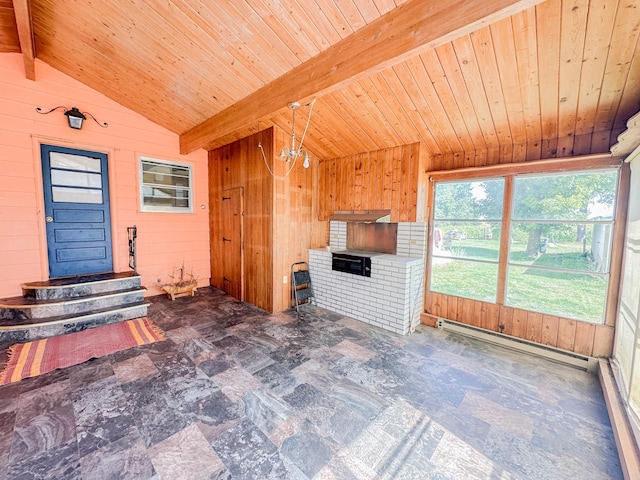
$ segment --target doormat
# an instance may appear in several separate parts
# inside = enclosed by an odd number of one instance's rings
[[[10,347],[8,353],[8,361],[0,375],[0,385],[16,382],[24,378],[37,376],[57,369],[79,364],[92,358],[96,358],[133,347],[152,343],[165,339],[163,331],[146,317],[102,326],[77,332],[43,339],[22,344],[16,344]]]

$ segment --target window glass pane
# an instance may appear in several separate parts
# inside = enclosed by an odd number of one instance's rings
[[[50,152],[50,164],[51,168],[60,168],[92,172],[101,172],[101,168],[100,159],[77,155],[55,152]]]
[[[504,178],[455,182],[440,182],[435,185],[434,224],[430,290],[437,292],[490,302],[496,302],[501,222],[504,192]],[[464,259],[480,260],[483,262],[472,262]]]
[[[636,353],[633,365],[631,382],[630,387],[631,395],[631,404],[636,412],[638,412],[638,408],[640,405],[640,356]],[[640,338],[634,342],[636,352],[640,349]]]
[[[157,173],[153,173],[145,172],[143,175],[143,182],[146,184],[164,185],[168,185],[181,186],[188,187],[189,183],[189,178],[187,177],[177,176]]]
[[[437,256],[465,258],[493,261],[497,261],[499,257],[501,223],[495,222],[455,222],[441,221],[434,223],[434,231],[433,235],[434,247],[432,254]]]
[[[610,257],[610,248],[613,231],[612,224],[583,225],[566,223],[562,224],[544,224],[522,223],[512,223],[509,262],[540,267],[548,267],[605,273],[609,271]]]
[[[174,188],[166,187],[160,187],[144,186],[143,189],[143,193],[145,197],[170,198],[184,198],[188,199],[189,195],[189,190],[178,190]]]
[[[618,170],[614,169],[600,171],[545,175],[536,175],[516,176],[514,184],[514,204],[512,218],[518,220],[613,220]]]
[[[54,186],[52,189],[52,198],[54,202],[81,203],[100,204],[103,202],[102,191],[100,190],[60,187]]]
[[[101,188],[101,182],[102,178],[100,174],[90,173],[86,173],[52,169],[51,172],[51,180],[53,185],[77,186],[84,187]]]
[[[621,308],[619,317],[616,323],[616,328],[618,332],[616,336],[616,359],[618,360],[619,374],[622,378],[627,389],[631,384],[632,367],[634,350],[636,342],[635,338],[636,328],[634,314],[628,312],[625,308]]]
[[[181,199],[173,197],[147,196],[145,196],[144,199],[146,205],[165,206],[169,206],[188,207],[189,203],[188,199]]]
[[[143,162],[143,171],[146,175],[146,173],[162,175],[180,176],[187,177],[189,176],[189,169],[181,166],[168,164],[160,164],[148,162]]]
[[[506,305],[510,306],[558,316],[599,323],[603,321],[607,287],[607,276],[598,276],[586,274],[546,270],[532,267],[508,266]]]
[[[499,179],[490,179],[479,181],[449,182],[440,182],[436,184],[435,193],[435,204],[434,219],[473,219],[500,220],[502,215],[504,188],[504,179]]]
[[[173,207],[176,203],[176,199],[169,197],[151,197],[145,196],[144,199],[145,205],[156,206],[164,206]]]
[[[181,212],[191,212],[191,170],[189,166],[151,162],[141,159],[142,171],[142,211]]]
[[[432,257],[431,280],[430,290],[441,293],[469,298],[494,303],[496,300],[498,265],[438,257]]]

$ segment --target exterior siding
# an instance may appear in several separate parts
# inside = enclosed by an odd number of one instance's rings
[[[44,227],[40,144],[44,143],[108,153],[109,160],[114,271],[128,271],[127,226],[138,225],[138,268],[148,295],[162,293],[158,286],[168,281],[173,269],[183,263],[197,274],[201,285],[208,285],[210,276],[207,178],[208,174],[207,152],[200,150],[188,155],[179,155],[179,136],[173,133],[37,60],[35,82],[25,79],[21,54],[3,54],[0,58],[0,298],[21,295],[20,283],[48,279],[48,265]],[[193,214],[141,213],[139,205],[139,172],[138,159],[139,155],[192,164],[194,209]],[[81,131],[70,129],[61,110],[43,116],[36,112],[36,106],[46,110],[59,105],[91,112],[99,121],[109,123],[108,128],[101,128],[88,117]]]

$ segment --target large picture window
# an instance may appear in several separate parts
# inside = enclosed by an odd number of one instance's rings
[[[608,169],[566,173],[507,175],[499,178],[436,182],[434,191],[433,242],[429,287],[431,291],[489,302],[566,318],[603,323],[606,307],[618,177],[618,169]]]
[[[435,187],[434,232],[434,247],[432,253],[431,286],[432,291],[454,295],[495,303],[497,298],[497,286],[504,187],[504,178],[479,181],[438,182]]]
[[[187,164],[172,163],[140,156],[141,198],[141,211],[149,212],[189,213],[193,211],[192,204],[192,181],[191,166]]]
[[[514,180],[513,207],[510,225],[511,237],[508,265],[506,305],[536,311],[563,317],[598,322],[603,320],[606,303],[617,178],[617,171],[608,170],[565,174],[516,176]]]

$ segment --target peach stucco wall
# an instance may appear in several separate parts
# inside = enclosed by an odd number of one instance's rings
[[[178,136],[84,85],[41,62],[36,61],[36,82],[26,80],[20,54],[0,54],[0,298],[21,295],[20,283],[48,279],[48,266],[44,225],[41,166],[39,148],[44,143],[108,153],[111,201],[114,265],[114,271],[128,271],[127,226],[138,225],[138,268],[149,294],[160,294],[158,285],[167,281],[174,268],[183,263],[197,273],[200,285],[208,285],[210,276],[209,253],[207,171],[207,154],[203,149],[184,156],[180,155]],[[139,186],[138,159],[140,155],[192,164],[194,180],[194,214],[141,213],[139,205]],[[91,113],[99,120],[108,123],[108,128],[102,128],[89,119],[80,131],[70,129],[61,110],[43,116],[36,112],[36,106],[46,110],[59,105],[78,108]]]

